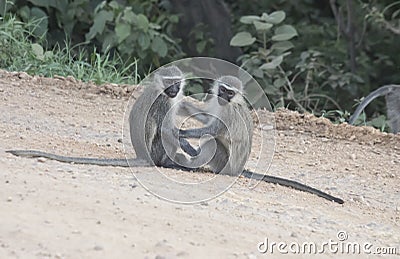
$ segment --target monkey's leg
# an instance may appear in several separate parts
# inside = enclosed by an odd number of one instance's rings
[[[238,162],[236,161],[230,161],[228,151],[221,142],[217,139],[215,139],[216,149],[213,155],[213,157],[209,163],[209,165],[212,171],[216,173],[219,173],[228,175],[232,175],[231,172],[232,170],[230,162]],[[211,150],[215,149],[214,148],[214,147],[210,145],[215,145],[210,141],[206,143],[206,147],[210,146]],[[206,149],[202,146],[201,147],[202,149]],[[207,150],[204,151],[207,152]]]
[[[176,160],[178,163],[188,165],[192,168],[202,168],[207,165],[212,169],[210,170],[218,174],[227,162],[227,156],[225,153],[220,151],[226,151],[218,147],[218,141],[214,139],[211,139],[201,144],[198,150],[198,154],[196,156],[192,156],[189,161],[184,157],[182,161]]]
[[[137,158],[126,160],[128,159],[110,159],[88,158],[76,157],[62,156],[45,152],[33,150],[7,150],[6,152],[12,154],[16,156],[25,157],[42,157],[54,160],[61,162],[81,164],[87,164],[103,166],[109,166],[128,167],[132,166],[139,167],[151,166],[150,163],[142,159]]]
[[[184,155],[177,153],[174,159],[176,160],[174,161],[170,160],[172,159],[166,158],[160,166],[164,167],[178,170],[195,172],[199,170],[199,168],[195,167],[196,168],[186,167],[180,164],[188,163],[188,161]],[[184,162],[185,161],[187,162]]]
[[[243,170],[243,176],[252,179],[262,180],[266,182],[271,183],[278,184],[283,186],[290,187],[297,190],[314,194],[327,200],[336,202],[340,204],[342,204],[345,202],[341,199],[333,196],[314,188],[295,181],[282,178],[273,176],[257,174],[247,170]]]

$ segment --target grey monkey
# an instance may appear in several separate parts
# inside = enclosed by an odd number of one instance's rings
[[[169,167],[186,170],[188,169],[174,163],[175,157],[169,157],[166,150],[170,151],[172,156],[176,155],[176,151],[180,145],[185,152],[191,155],[197,154],[196,150],[183,138],[178,139],[178,130],[175,125],[175,118],[183,97],[184,79],[183,74],[179,68],[175,66],[170,66],[158,70],[154,77],[155,85],[159,87],[145,92],[141,97],[145,94],[144,98],[138,98],[135,103],[129,116],[130,134],[132,143],[138,158],[141,158],[157,166]],[[145,121],[145,125],[137,123],[141,121]],[[181,161],[185,156],[179,156]],[[153,104],[149,108],[149,102]],[[142,111],[148,111],[148,113]]]
[[[241,174],[248,178],[253,178],[267,182],[293,188],[302,191],[311,193],[331,201],[334,201],[340,204],[344,203],[343,199],[338,198],[306,185],[287,179],[255,173],[244,169],[245,164],[250,154],[252,144],[253,124],[251,115],[243,95],[243,87],[242,83],[237,77],[231,76],[223,76],[215,81],[213,89],[214,98],[211,99],[207,109],[203,113],[207,114],[210,118],[208,122],[203,128],[180,130],[180,137],[187,138],[200,138],[206,134],[215,137],[200,145],[200,154],[190,159],[194,163],[201,163],[205,160],[202,156],[209,156],[208,152],[213,151],[214,145],[216,145],[215,151],[207,164],[214,173],[226,174],[236,176]],[[200,112],[191,107],[185,107],[193,113]]]
[[[236,176],[242,172],[250,154],[252,141],[253,127],[252,117],[245,101],[242,95],[242,83],[237,77],[231,76],[223,76],[215,81],[212,91],[214,97],[210,99],[206,109],[203,113],[209,117],[205,127],[197,129],[180,130],[180,137],[185,138],[200,138],[205,135],[209,135],[213,137],[201,144],[200,149],[200,154],[191,159],[194,164],[204,164],[205,157],[216,148],[214,156],[207,164],[213,172]],[[191,110],[195,114],[192,107],[184,107]]]
[[[162,145],[161,136],[162,125],[169,128],[170,134],[166,136],[164,145],[171,145],[177,142],[168,139],[177,136],[178,131],[174,124],[174,117],[178,105],[174,105],[182,98],[182,88],[184,87],[183,74],[181,70],[175,66],[167,66],[159,69],[155,74],[151,84],[146,86],[143,93],[136,101],[130,111],[129,121],[131,140],[136,153],[137,158],[127,159],[110,159],[88,158],[63,156],[34,150],[11,150],[5,151],[17,156],[30,157],[43,157],[63,162],[71,162],[79,164],[89,164],[107,166],[118,166],[122,167],[137,166],[149,166],[153,165],[183,169],[187,169],[181,167],[168,158]],[[184,139],[180,139],[180,145],[188,154],[195,155],[197,151]],[[170,147],[174,152],[179,147]],[[173,112],[168,112],[171,108]],[[167,114],[169,117],[165,118]]]
[[[385,95],[386,99],[387,111],[387,115],[389,119],[389,124],[392,132],[396,134],[400,131],[400,85],[390,84],[392,85],[388,85],[382,86],[369,94],[359,105],[349,120],[349,124],[353,125],[361,113],[369,103],[379,96]]]

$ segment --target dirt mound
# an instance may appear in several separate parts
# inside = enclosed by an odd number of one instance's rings
[[[353,141],[363,144],[373,145],[375,144],[388,145],[392,146],[397,143],[393,148],[399,149],[400,138],[399,134],[395,135],[390,133],[381,132],[375,128],[366,126],[358,127],[346,123],[338,124],[334,124],[328,119],[320,117],[319,118],[311,114],[303,114],[285,109],[279,109],[275,114],[277,130],[292,130],[308,132],[315,136],[331,138]]]

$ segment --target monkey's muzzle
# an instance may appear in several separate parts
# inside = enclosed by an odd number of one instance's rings
[[[219,105],[223,106],[229,103],[230,102],[230,98],[225,94],[219,94],[217,98],[218,98],[218,101]]]
[[[180,82],[176,83],[170,86],[164,90],[165,93],[168,97],[173,98],[177,96],[180,90]]]

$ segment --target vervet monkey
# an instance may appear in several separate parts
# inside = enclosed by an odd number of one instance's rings
[[[209,156],[208,152],[213,149],[216,143],[216,148],[212,158],[207,164],[214,173],[226,174],[236,176],[242,174],[246,177],[253,178],[267,182],[289,187],[302,191],[308,192],[329,200],[342,204],[344,201],[314,188],[305,185],[294,181],[272,176],[267,176],[251,172],[243,169],[250,154],[252,144],[253,126],[252,118],[243,95],[243,87],[242,83],[237,77],[231,76],[223,76],[215,81],[213,89],[214,98],[211,99],[207,109],[204,113],[209,114],[210,120],[203,128],[180,130],[180,137],[187,138],[200,138],[204,135],[211,135],[215,139],[210,139],[200,145],[200,154],[190,159],[193,163],[204,162],[203,156]]]
[[[62,156],[44,152],[32,150],[10,150],[5,152],[11,153],[17,156],[30,157],[43,157],[62,162],[71,162],[79,164],[89,164],[105,166],[119,166],[123,167],[136,166],[149,166],[153,165],[185,169],[175,165],[167,156],[161,142],[161,128],[164,119],[164,127],[167,127],[171,133],[166,139],[165,146],[175,142],[168,139],[177,136],[178,131],[174,123],[175,119],[174,117],[178,105],[174,105],[182,98],[182,90],[184,86],[183,75],[180,69],[176,66],[162,67],[155,73],[154,78],[135,102],[130,113],[129,120],[131,139],[137,157],[132,159],[105,159],[76,157]],[[180,139],[180,144],[187,154],[195,155],[196,152],[185,139]],[[171,148],[176,151],[178,147]],[[170,109],[174,111],[167,113]],[[165,118],[167,114],[170,116]]]
[[[253,129],[253,124],[251,115],[246,103],[242,95],[242,84],[240,80],[233,76],[223,76],[216,80],[213,87],[212,93],[214,97],[210,99],[204,114],[208,114],[209,120],[205,127],[196,129],[180,130],[180,137],[185,138],[200,138],[204,135],[208,135],[215,137],[201,144],[199,156],[192,158],[193,163],[201,161],[216,146],[216,151],[212,159],[207,163],[213,172],[236,176],[242,172],[250,154],[252,141]]]
[[[169,158],[165,149],[172,151],[173,155],[175,154],[179,143],[183,150],[190,155],[197,154],[196,150],[183,138],[178,140],[178,130],[175,125],[175,119],[177,111],[183,98],[184,78],[183,74],[179,68],[175,66],[170,66],[165,68],[160,68],[154,76],[154,83],[157,87],[147,91],[141,96],[136,101],[129,116],[130,134],[132,143],[138,158],[143,159],[157,166],[185,169],[174,162],[175,157]],[[137,122],[145,122],[145,125]]]
[[[387,115],[389,119],[389,125],[393,133],[397,134],[400,130],[400,85],[390,84],[392,85],[386,85],[379,88],[369,94],[359,105],[349,120],[349,124],[353,125],[361,113],[365,108],[368,104],[376,98],[385,95],[386,97]]]

